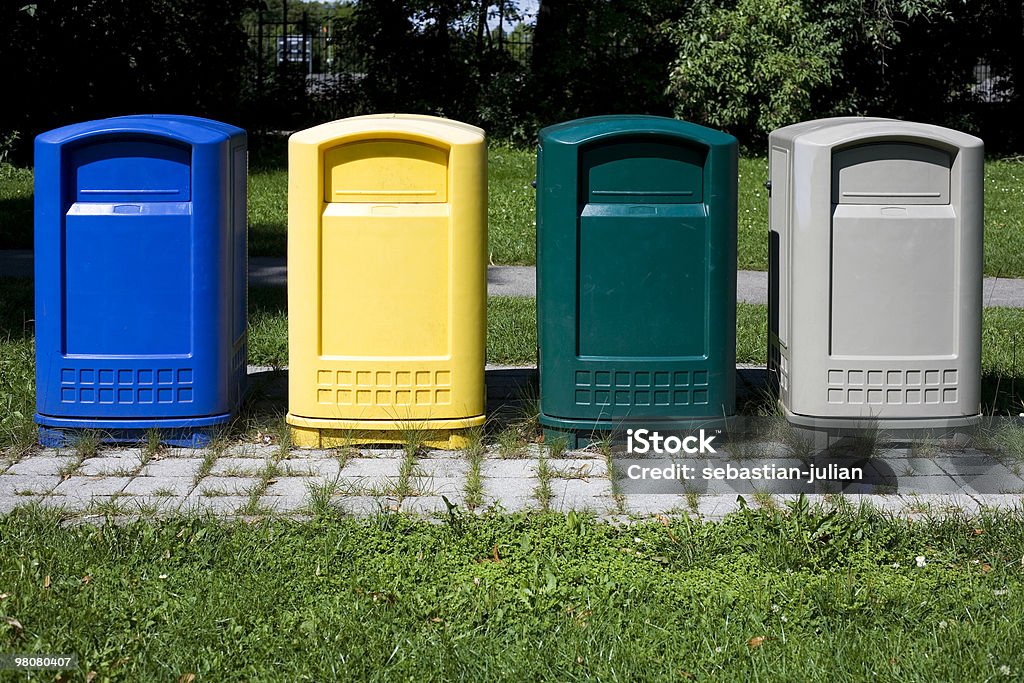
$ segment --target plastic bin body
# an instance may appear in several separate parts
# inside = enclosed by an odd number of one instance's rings
[[[486,149],[483,131],[470,125],[433,117],[388,114],[349,118],[295,133],[289,140],[289,422],[296,445],[313,448],[343,442],[403,442],[411,429],[430,431],[426,442],[437,447],[459,447],[464,440],[459,431],[484,423],[486,318]]]
[[[209,440],[212,427],[228,422],[240,403],[246,384],[246,133],[240,129],[210,120],[166,115],[123,117],[80,123],[45,133],[36,138],[35,222],[37,415],[42,443],[56,446],[67,440],[65,430],[96,429],[108,440],[135,440],[146,430],[157,428],[168,443],[197,446]]]
[[[537,191],[538,315],[541,420],[547,439],[564,438],[573,446],[591,433],[637,427],[666,430],[684,429],[721,420],[735,412],[735,341],[737,142],[731,135],[678,120],[647,116],[604,116],[577,120],[545,128],[540,132]]]
[[[983,142],[977,138],[940,127],[886,119],[843,118],[804,122],[770,133],[770,282],[769,367],[779,387],[780,399],[791,423],[825,429],[862,425],[890,429],[946,428],[972,424],[980,414],[981,291],[983,267]]]

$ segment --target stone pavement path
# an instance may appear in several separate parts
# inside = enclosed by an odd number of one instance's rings
[[[211,513],[220,516],[311,515],[330,507],[349,514],[366,515],[385,510],[399,510],[425,515],[445,514],[448,503],[478,510],[589,511],[603,518],[621,519],[666,514],[686,514],[714,521],[740,508],[739,494],[752,506],[779,506],[797,495],[723,486],[711,491],[680,494],[618,493],[609,476],[606,457],[594,450],[565,453],[562,457],[541,459],[542,449],[534,444],[509,458],[490,448],[478,462],[461,453],[428,450],[415,456],[409,477],[403,477],[404,452],[400,449],[282,451],[274,444],[242,443],[218,452],[169,449],[148,457],[141,448],[102,449],[92,457],[82,458],[72,451],[43,450],[0,465],[0,515],[29,503],[60,507],[73,516],[140,516]],[[975,514],[983,507],[1015,508],[1024,502],[1024,478],[980,453],[942,453],[918,458],[909,450],[888,452],[877,462],[902,474],[900,493],[884,495],[856,493],[842,495],[855,506],[864,501],[895,514],[914,516],[958,511]],[[963,481],[963,459],[986,471],[997,485],[984,487],[985,494]],[[482,485],[478,499],[473,499],[467,487],[473,470]],[[836,494],[810,494],[811,502],[836,501]]]
[[[488,271],[488,295],[493,296],[532,297],[536,295],[535,268],[531,266],[489,266]],[[1024,308],[1024,279],[984,278],[983,301],[986,307]],[[285,286],[287,272],[285,258],[251,257],[249,261],[249,286]],[[758,271],[739,271],[737,277],[737,301],[759,304],[767,304],[767,273]],[[33,273],[32,254],[31,250],[0,250],[0,277],[32,278]]]
[[[268,435],[251,442],[236,442],[219,449],[198,450],[167,448],[149,454],[144,446],[104,447],[86,457],[72,449],[34,451],[19,457],[0,455],[0,515],[29,503],[62,508],[70,516],[84,519],[206,513],[227,517],[262,515],[310,516],[331,508],[360,516],[394,509],[427,516],[446,515],[449,503],[464,509],[518,511],[588,511],[604,519],[625,520],[664,514],[685,514],[707,520],[717,520],[740,508],[739,494],[751,506],[780,506],[797,496],[776,487],[720,482],[667,494],[627,490],[609,472],[609,464],[621,470],[622,452],[608,454],[597,448],[566,452],[553,457],[537,443],[511,449],[489,446],[476,458],[471,453],[422,450],[409,457],[401,448],[305,450],[283,448]],[[856,506],[863,500],[891,513],[914,517],[958,511],[974,514],[984,507],[1015,508],[1024,502],[1024,459],[998,458],[979,450],[931,444],[898,444],[880,449],[868,463],[873,473],[884,473],[897,487],[857,487],[842,496]],[[503,410],[536,376],[533,368],[492,368],[488,370],[489,413]],[[761,444],[780,465],[799,463],[793,444],[782,441]],[[271,398],[285,386],[285,375],[254,368],[253,376]],[[739,368],[740,395],[756,392],[763,381],[764,368]],[[839,497],[820,488],[810,495],[811,502],[832,503]],[[739,464],[744,456],[737,448],[733,454]]]

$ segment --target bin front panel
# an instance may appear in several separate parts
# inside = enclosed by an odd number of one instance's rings
[[[626,205],[601,205],[587,204],[580,215],[579,241],[579,290],[578,355],[582,357],[659,358],[702,358],[707,352],[706,267],[706,218],[701,210],[693,210],[688,205],[630,207]],[[680,264],[680,254],[687,254],[685,264]],[[626,207],[624,211],[615,211],[618,206]]]
[[[833,194],[830,352],[833,356],[900,357],[954,356],[956,352],[956,315],[958,283],[955,212],[949,202],[951,156],[943,150],[910,143],[876,143],[835,151],[832,161]]]
[[[187,147],[153,141],[99,142],[74,149],[68,156],[67,169],[74,181],[65,221],[65,252],[66,288],[64,352],[68,354],[109,355],[185,355],[191,352],[191,254],[190,151]]]
[[[36,222],[37,422],[60,427],[60,420],[90,420],[102,428],[146,428],[193,418],[226,418],[237,407],[245,381],[244,249],[245,241],[245,133],[236,127],[189,117],[137,116],[77,124],[43,134],[36,141]]]
[[[324,209],[321,245],[320,354],[324,356],[381,356],[401,358],[440,357],[449,355],[449,219],[445,204],[404,207],[327,204]]]
[[[345,119],[294,134],[289,144],[289,301],[292,312],[289,322],[289,415],[308,420],[349,420],[393,423],[474,417],[482,414],[486,299],[486,158],[482,130],[433,118],[408,119],[382,116]]]
[[[549,418],[569,420],[682,420],[731,414],[734,408],[735,258],[735,150],[733,138],[689,124],[651,117],[602,117],[578,122],[578,135],[565,123],[542,132],[538,161],[538,307],[542,413]],[[721,137],[704,139],[701,131]]]

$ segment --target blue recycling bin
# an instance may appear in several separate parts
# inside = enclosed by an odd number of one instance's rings
[[[246,303],[246,132],[216,121],[184,116],[150,115],[121,117],[75,124],[41,134],[35,140],[35,257],[37,421],[42,445],[60,447],[73,438],[76,430],[96,429],[106,441],[138,440],[150,429],[158,429],[164,443],[198,447],[209,442],[215,429],[233,418],[245,391],[247,358]]]

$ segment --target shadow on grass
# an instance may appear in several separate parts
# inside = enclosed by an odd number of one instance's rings
[[[0,198],[0,249],[27,249],[33,247],[33,196],[31,192],[26,195]]]
[[[255,133],[248,136],[248,147],[249,155],[248,166],[250,171],[262,171],[283,170],[287,169],[287,142],[288,136],[284,134],[268,133]]]
[[[33,281],[29,279],[0,278],[0,340],[31,338],[34,334],[34,296]]]
[[[989,373],[982,376],[981,393],[982,413],[988,415],[1016,415],[1024,413],[1024,377],[1008,375],[998,375]]]
[[[285,258],[287,251],[287,225],[283,222],[254,222],[249,224],[248,243],[248,256],[265,257],[276,257]]]

